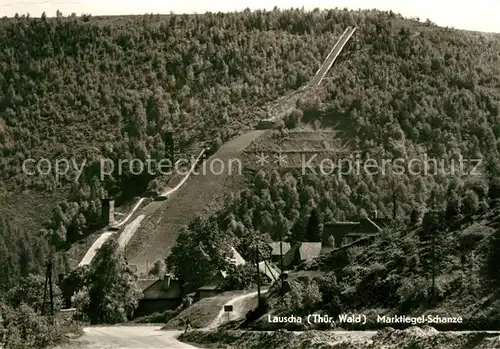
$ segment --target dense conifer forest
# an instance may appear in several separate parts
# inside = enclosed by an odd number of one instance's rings
[[[144,193],[155,176],[129,174],[99,180],[99,159],[165,158],[164,133],[173,131],[183,154],[189,154],[205,141],[219,145],[256,124],[265,114],[264,107],[276,99],[303,86],[315,73],[335,41],[348,25],[359,29],[319,88],[300,98],[286,128],[339,129],[349,142],[351,149],[379,159],[410,159],[427,155],[448,162],[462,158],[482,160],[480,175],[350,175],[340,178],[277,170],[251,175],[248,188],[238,193],[211,216],[198,219],[184,232],[201,237],[208,228],[211,238],[203,240],[213,248],[231,239],[237,247],[248,247],[254,236],[277,239],[281,236],[291,240],[309,228],[311,212],[318,224],[368,215],[375,210],[387,218],[393,214],[393,195],[397,195],[398,227],[419,225],[430,208],[443,212],[448,222],[486,213],[500,194],[500,36],[460,31],[407,19],[391,12],[331,10],[324,11],[282,10],[196,15],[151,15],[117,18],[82,16],[30,18],[26,16],[0,20],[0,281],[0,295],[19,284],[23,278],[42,273],[49,254],[63,250],[100,227],[101,198],[114,196],[120,204]],[[86,161],[82,176],[75,182],[74,172],[61,180],[52,175],[30,176],[21,167],[26,159],[55,161],[58,157]],[[185,261],[186,252],[199,247],[183,233],[167,264],[174,267]],[[57,257],[58,273],[69,273],[63,257]],[[217,271],[218,266],[219,258],[207,258],[206,268]],[[275,131],[276,137],[285,136],[290,129]],[[358,277],[356,287],[363,288]]]

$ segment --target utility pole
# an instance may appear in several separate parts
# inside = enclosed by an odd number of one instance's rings
[[[49,289],[50,313],[51,318],[52,316],[52,320],[53,322],[54,312],[54,304],[52,276],[52,267],[53,265],[52,260],[52,256],[46,264],[46,274],[44,286],[44,292],[42,308],[42,316],[46,315],[47,292],[47,288]]]
[[[51,259],[48,263],[47,269],[49,286],[50,302],[50,313],[53,320],[54,314],[54,302],[53,291],[52,272],[52,261]]]
[[[431,300],[432,304],[435,304],[435,276],[436,272],[435,267],[436,267],[435,248],[435,241],[436,230],[433,228],[431,231],[432,236],[431,239],[431,243],[432,245],[431,250],[432,272],[432,284],[431,291],[432,289]],[[432,199],[432,218],[433,222],[432,223],[434,226],[434,221],[437,217],[436,203],[436,199],[435,194]]]
[[[257,277],[257,284],[258,302],[258,308],[262,307],[261,306],[261,298],[260,279],[259,258],[259,256],[258,241],[255,245],[255,255],[256,259]]]
[[[397,199],[396,191],[394,191],[393,194],[393,219],[395,222],[397,214],[396,197]]]
[[[283,304],[284,300],[284,294],[283,290],[284,286],[283,273],[284,273],[283,264],[283,236],[281,231],[280,238],[280,291],[281,301]]]

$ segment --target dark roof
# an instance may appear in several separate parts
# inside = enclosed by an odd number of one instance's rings
[[[272,248],[271,256],[272,255],[280,255],[280,242],[271,242],[267,244]],[[290,250],[291,246],[291,244],[287,242],[283,242],[282,245],[283,255],[284,255]]]
[[[227,272],[222,270],[218,270],[218,271],[214,273],[212,277],[208,283],[198,288],[198,290],[210,290],[219,289],[222,284],[223,280],[227,277]],[[233,247],[231,247],[231,255],[229,258],[230,262],[237,266],[246,264],[246,262],[236,249]]]
[[[377,234],[390,223],[390,219],[380,218],[376,219],[364,218],[357,222],[348,221],[346,222],[332,222],[324,224],[324,233],[328,235],[335,235],[342,234],[340,235],[353,234],[364,235]]]
[[[160,279],[156,278],[152,278],[150,279],[140,279],[137,281],[138,287],[142,290],[140,291],[144,291],[154,284],[154,283]]]
[[[143,290],[144,299],[177,299],[181,298],[181,289],[179,284],[177,280],[173,279],[170,280],[170,286],[167,288],[166,286],[167,280],[162,280],[158,279],[152,284],[150,286]]]
[[[211,290],[220,288],[223,282],[227,275],[228,274],[224,271],[220,270],[215,273],[207,284],[204,285],[198,288],[198,290]]]
[[[387,218],[368,218],[368,217],[360,220],[361,226],[367,229],[370,229],[371,227],[375,227],[377,231],[377,232],[381,232],[382,229],[388,227],[391,222],[391,220]]]
[[[200,291],[201,289],[201,291],[206,290],[217,290],[219,289],[219,285],[207,285],[203,286],[197,289]]]

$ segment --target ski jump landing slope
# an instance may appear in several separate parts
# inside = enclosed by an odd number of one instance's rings
[[[78,265],[79,266],[89,265],[93,260],[97,252],[108,239],[113,235],[114,235],[115,231],[111,230],[107,230],[99,236],[94,242]],[[120,221],[115,223],[112,227],[115,228],[120,228],[127,223],[144,201],[144,198],[140,198],[131,211],[127,216]]]
[[[266,132],[265,130],[255,130],[236,137],[223,145],[213,156],[206,160],[206,166],[202,166],[188,178],[185,184],[175,194],[171,195],[164,201],[156,201],[147,206],[144,210],[145,217],[126,249],[126,257],[130,264],[136,266],[139,273],[146,273],[156,260],[164,260],[172,248],[176,244],[176,240],[182,227],[186,225],[219,197],[231,191],[232,177],[238,176],[243,177],[239,172],[237,163],[241,158],[241,153],[252,142]],[[224,164],[225,169],[219,175],[221,168],[220,164]],[[211,163],[216,171],[210,171]]]
[[[171,247],[175,244],[180,228],[188,223],[218,196],[227,193],[225,183],[228,178],[229,173],[226,169],[222,174],[206,173],[195,175],[186,175],[174,189],[167,188],[167,192],[159,196],[167,199],[166,202],[152,202],[143,209],[140,216],[126,227],[120,239],[120,247],[126,249],[126,255],[130,264],[136,264],[138,272],[147,272],[148,264],[152,265],[156,260],[162,260],[169,254]],[[347,42],[357,29],[348,27],[339,38],[310,82],[302,88],[278,103],[282,110],[291,107],[295,104],[294,96],[310,87],[319,86],[324,77]],[[240,159],[241,152],[266,131],[252,131],[235,138],[224,145],[218,151],[209,161],[217,159],[228,167],[228,159]],[[82,260],[79,265],[86,265],[91,263],[97,251],[113,233],[113,231],[106,231],[97,239]],[[141,198],[130,214],[113,227],[119,228],[126,224],[146,198]],[[275,271],[266,270],[273,276]],[[130,246],[126,246],[130,240]],[[184,184],[184,188],[180,188]]]

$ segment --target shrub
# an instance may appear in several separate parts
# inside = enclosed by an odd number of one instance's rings
[[[292,289],[285,297],[285,304],[289,313],[298,314],[307,314],[311,313],[317,309],[321,305],[323,297],[321,292],[317,283],[308,278],[300,282],[296,282],[292,284]]]
[[[25,304],[31,307],[36,311],[42,311],[45,279],[43,276],[35,275],[29,275],[29,276],[21,279],[18,285],[10,290],[7,295],[8,304],[17,307],[23,304]],[[54,311],[56,312],[61,308],[62,302],[62,291],[55,285],[53,285],[54,307]],[[48,306],[47,308],[44,310],[48,310]]]
[[[14,309],[10,308],[5,308],[4,313],[4,322],[5,330],[3,342],[0,342],[0,347],[7,349],[36,348],[46,348],[50,346],[60,339],[60,335],[57,327],[51,325],[47,317],[43,317],[37,314],[32,308],[25,304],[21,304],[18,308]]]
[[[478,211],[480,207],[480,203],[478,195],[475,191],[469,190],[467,190],[465,194],[465,198],[463,208],[464,214],[469,215],[474,214]]]
[[[401,310],[406,311],[413,309],[418,306],[423,302],[427,300],[429,296],[428,283],[425,279],[421,278],[415,278],[413,279],[406,279],[397,290],[397,294],[401,300]]]
[[[227,291],[232,290],[242,290],[251,288],[252,286],[256,284],[256,272],[255,267],[251,264],[244,264],[246,265],[233,266],[229,268],[227,276],[223,283],[222,288]]]
[[[162,323],[166,323],[179,314],[179,310],[167,310],[163,312],[157,312],[146,316],[140,317],[134,320],[133,322],[136,323],[151,323],[155,324]]]
[[[154,264],[152,269],[150,270],[149,275],[155,276],[159,278],[163,278],[165,276],[166,270],[166,265],[164,261],[162,260],[157,260]]]
[[[376,305],[389,306],[399,303],[399,298],[396,291],[399,287],[401,281],[399,276],[395,274],[391,274],[387,268],[379,263],[375,263],[368,269],[368,273],[363,277],[361,281],[357,286],[357,295],[362,305]]]

